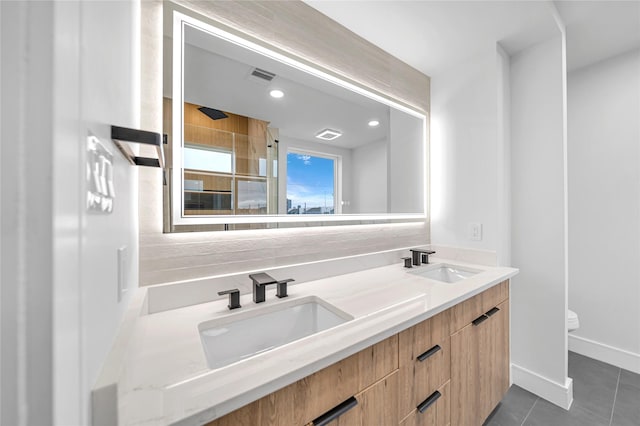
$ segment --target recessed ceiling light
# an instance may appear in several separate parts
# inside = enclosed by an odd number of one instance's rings
[[[276,89],[270,91],[270,96],[274,98],[281,98],[284,96],[284,92],[280,90]]]
[[[375,127],[379,125],[380,124],[378,120],[372,120],[368,122],[368,125],[371,127]]]
[[[328,129],[325,129],[316,134],[316,138],[322,139],[323,140],[330,141],[335,139],[341,136],[342,134],[340,131]]]

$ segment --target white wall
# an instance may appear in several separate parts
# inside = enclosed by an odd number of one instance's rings
[[[52,120],[50,108],[52,100],[51,50],[54,31],[50,4],[28,4],[17,2],[0,2],[1,15],[0,34],[2,70],[1,81],[0,172],[1,178],[0,269],[1,273],[0,302],[0,398],[0,424],[50,424],[53,417],[52,384],[52,299],[51,276],[53,269],[52,258],[51,188]]]
[[[388,161],[387,156],[388,152],[388,144],[386,140],[381,140],[363,145],[352,150],[351,172],[352,176],[352,194],[349,200],[349,211],[353,213],[386,213],[388,204],[388,190],[387,186],[388,180]]]
[[[431,227],[433,244],[492,250],[498,249],[498,176],[502,163],[498,161],[498,146],[499,122],[497,100],[499,77],[497,67],[497,51],[494,47],[473,58],[432,77],[431,196]],[[469,239],[468,225],[473,222],[482,223],[483,237],[481,241],[473,241]]]
[[[510,57],[501,46],[497,43],[497,73],[498,77],[497,90],[497,117],[498,121],[497,142],[497,186],[498,196],[496,220],[497,240],[497,264],[501,266],[511,266],[511,260],[511,169],[511,96]]]
[[[570,335],[570,349],[600,360],[640,373],[640,244],[640,51],[636,50],[572,72],[568,78],[569,172],[569,265],[571,272],[569,283],[569,308],[579,314],[581,328]]]
[[[125,272],[130,290],[138,287],[138,169],[129,164],[112,144],[115,160],[114,166],[116,199],[113,213],[109,215],[94,215],[83,210],[84,195],[79,199],[80,225],[80,270],[82,366],[81,397],[81,423],[88,422],[89,392],[96,380],[113,341],[132,292],[125,294],[122,302],[118,303],[117,296],[118,269],[117,264],[117,248],[127,247]],[[139,91],[140,29],[139,2],[81,2],[80,11],[80,46],[91,46],[79,51],[80,76],[79,119],[78,136],[81,142],[88,131],[108,142],[111,124],[139,129],[140,99]],[[80,145],[79,173],[83,173],[84,151]],[[85,187],[82,183],[78,189],[84,194]],[[69,168],[61,172],[68,177]]]
[[[1,192],[15,197],[10,205],[3,204],[2,301],[16,303],[17,314],[2,332],[3,354],[2,367],[13,366],[16,370],[12,399],[2,400],[2,424],[51,424],[70,425],[90,423],[90,391],[113,340],[129,298],[117,303],[117,247],[128,246],[126,278],[131,289],[137,287],[138,218],[137,213],[137,170],[126,162],[109,140],[111,124],[136,128],[139,123],[139,5],[135,2],[51,2],[9,3],[10,14],[3,1],[3,18],[12,25],[3,28],[3,89],[8,77],[13,90],[2,97],[2,171],[10,173],[13,189]],[[86,138],[89,133],[96,135],[113,151],[116,198],[112,215],[87,213],[85,176]],[[6,365],[4,355],[6,338],[16,337],[19,344],[12,348],[18,356]],[[5,75],[5,41],[11,41],[12,49],[8,53],[18,75]],[[19,267],[13,271],[4,269],[9,261]],[[9,242],[13,245],[10,258],[6,256]],[[4,293],[10,286],[18,291]],[[5,138],[5,132],[18,137]]]
[[[428,153],[428,143],[424,144],[424,133],[430,130],[424,128],[423,121],[415,117],[394,108],[390,108],[389,120],[390,124],[388,152],[387,156],[388,164],[388,213],[421,213],[425,211],[425,199],[428,195],[421,189],[429,187],[425,182],[424,169],[429,160]]]
[[[512,347],[513,380],[517,384],[563,407],[568,407],[572,399],[571,383],[567,378],[566,296],[567,280],[566,223],[565,147],[565,86],[564,35],[559,35],[546,42],[540,43],[511,57],[511,161],[512,205],[512,265],[520,269],[520,274],[513,278],[511,287]]]

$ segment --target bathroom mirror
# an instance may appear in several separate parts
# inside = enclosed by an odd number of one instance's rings
[[[166,128],[170,134],[170,203],[171,231],[186,225],[223,225],[223,229],[238,229],[237,224],[250,224],[261,227],[388,222],[393,221],[423,221],[426,217],[426,154],[427,121],[424,114],[336,77],[293,58],[173,10],[171,37],[164,42],[171,50],[171,73],[165,72],[164,101]]]

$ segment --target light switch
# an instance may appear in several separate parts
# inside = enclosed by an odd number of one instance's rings
[[[480,223],[469,223],[468,229],[469,239],[473,241],[481,241],[482,239],[482,224]]]

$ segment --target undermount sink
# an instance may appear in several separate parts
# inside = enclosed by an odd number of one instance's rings
[[[431,279],[447,283],[454,283],[478,274],[480,270],[445,264],[435,264],[432,266],[420,267],[413,269],[410,273]]]
[[[303,338],[329,329],[349,321],[354,318],[320,299],[312,296],[299,299],[285,301],[250,311],[232,314],[222,318],[202,323],[198,327],[208,364],[211,369],[219,368],[276,348]]]

